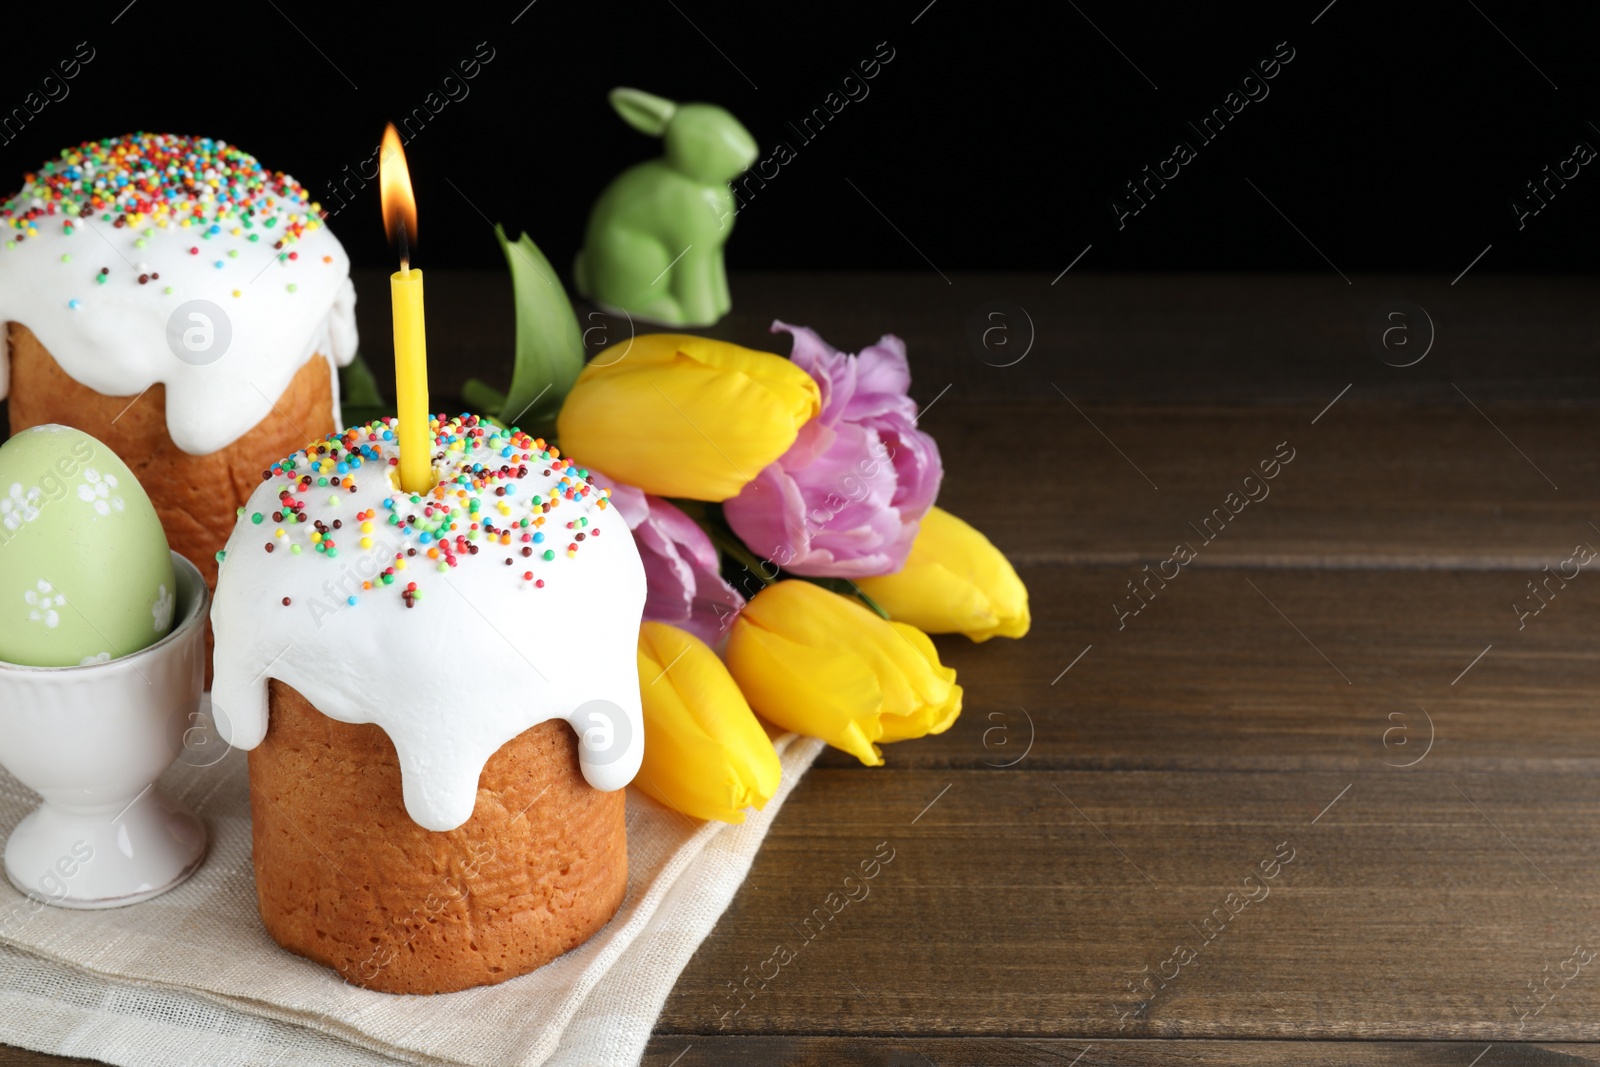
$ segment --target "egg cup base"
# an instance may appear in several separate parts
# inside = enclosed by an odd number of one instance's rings
[[[207,852],[208,836],[204,824],[181,804],[152,788],[112,822],[101,813],[66,812],[56,805],[43,805],[24,818],[12,832],[5,850],[5,874],[13,886],[33,900],[67,909],[94,910],[121,907],[153,899],[185,881],[199,868]]]

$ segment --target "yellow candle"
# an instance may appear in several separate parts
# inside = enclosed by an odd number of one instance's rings
[[[406,492],[424,492],[433,488],[426,357],[422,270],[406,268],[391,274],[391,292],[393,313],[400,486]]]

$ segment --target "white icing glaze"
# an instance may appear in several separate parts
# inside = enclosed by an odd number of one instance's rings
[[[256,488],[229,541],[211,615],[216,637],[213,699],[223,736],[246,750],[260,743],[268,727],[267,679],[287,682],[333,720],[379,724],[397,748],[407,812],[419,825],[434,831],[452,830],[472,816],[483,765],[503,744],[540,722],[565,717],[581,737],[580,763],[587,782],[601,791],[621,788],[636,775],[642,758],[643,736],[636,645],[646,592],[644,569],[625,520],[592,486],[588,499],[560,496],[560,479],[577,475],[518,447],[507,458],[487,436],[464,450],[443,449],[434,471],[458,509],[455,530],[446,535],[457,564],[441,572],[426,552],[441,545],[435,536],[387,522],[391,513],[436,523],[390,485],[394,442],[365,440],[371,428],[361,427],[355,439],[378,452],[341,476],[335,466],[313,477],[354,478],[355,493],[346,484],[295,488],[289,499],[304,503],[305,522],[273,521],[290,482],[278,474]],[[530,527],[511,527],[509,546],[475,528],[454,480],[480,462],[493,471],[526,453],[527,475],[468,489],[497,532],[528,517]],[[315,550],[311,536],[318,521],[329,527],[337,558]],[[608,701],[610,740],[589,702]],[[381,584],[382,570],[411,549],[390,585]],[[365,550],[358,512],[375,511]],[[303,451],[292,457],[294,478],[312,469]],[[413,581],[423,595],[408,609],[402,592]],[[531,500],[551,501],[554,487],[559,502],[546,513]],[[495,496],[495,486],[510,486],[508,496]]]
[[[37,177],[8,202],[0,254],[0,324],[11,320],[28,326],[72,378],[107,396],[135,396],[159,381],[166,386],[166,427],[176,446],[191,454],[206,454],[226,447],[266,417],[299,368],[318,350],[337,368],[354,358],[357,342],[348,259],[338,240],[316,219],[297,184],[283,179],[295,195],[275,195],[275,208],[259,211],[245,228],[243,215],[223,220],[209,237],[217,202],[179,195],[164,216],[135,215],[117,227],[118,205],[80,217],[78,199],[50,200],[51,187]],[[178,358],[168,343],[168,321],[180,306],[191,300],[209,301],[227,317],[232,339],[220,359],[199,365]],[[0,330],[0,399],[8,394],[10,373],[4,335]],[[200,203],[205,222],[180,226],[177,208]],[[18,226],[17,214],[53,206],[58,210]],[[307,225],[296,239],[284,239],[295,218]],[[94,281],[103,266],[109,270],[105,284]],[[160,276],[141,285],[140,274]]]

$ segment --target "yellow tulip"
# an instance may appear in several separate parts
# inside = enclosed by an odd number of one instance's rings
[[[857,580],[860,589],[885,609],[891,617],[932,633],[962,633],[978,643],[995,636],[1018,638],[1027,633],[1031,623],[1027,590],[1004,555],[976,528],[935,506],[924,517],[905,566],[894,574]]]
[[[940,664],[932,642],[913,626],[885,621],[858,603],[805,581],[785,580],[764,588],[748,604],[732,625],[727,651],[728,668],[757,713],[780,726],[821,739],[872,766],[884,763],[877,743],[903,740],[948,730],[960,713],[962,689],[954,683],[955,671]]]
[[[734,496],[766,466],[780,457],[794,442],[801,426],[820,412],[820,390],[810,375],[786,358],[719,341],[685,335],[651,333],[606,348],[585,367],[561,408],[557,427],[562,451],[624,483],[660,495],[718,502]]]
[[[762,808],[780,786],[781,766],[773,745],[726,668],[711,649],[696,636],[663,623],[646,622],[641,626],[637,655],[643,704],[645,744],[642,766],[633,784],[652,798],[695,818],[742,824],[746,807]]]

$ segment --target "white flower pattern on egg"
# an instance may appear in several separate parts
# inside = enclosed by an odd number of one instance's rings
[[[80,499],[92,504],[96,513],[102,516],[109,515],[112,510],[121,512],[124,508],[124,499],[119,495],[113,495],[112,491],[118,487],[118,480],[114,474],[101,475],[95,468],[85,468],[84,473],[85,482],[78,486],[77,492]]]
[[[29,617],[30,621],[42,622],[46,628],[55,629],[59,624],[61,618],[55,609],[66,604],[66,598],[63,594],[55,592],[52,585],[41,578],[36,584],[36,588],[28,590],[24,593],[24,600],[30,606]]]
[[[151,607],[155,632],[166,633],[170,628],[172,623],[174,610],[174,598],[163,582],[158,589],[158,597]]]
[[[37,486],[31,487],[25,491],[20,483],[12,483],[6,496],[0,497],[0,520],[8,531],[15,531],[25,523],[33,521],[41,513],[38,504],[42,496],[41,491]]]
[[[85,656],[80,662],[79,666],[99,664],[109,662],[111,658],[110,652],[102,652],[89,656]]]

